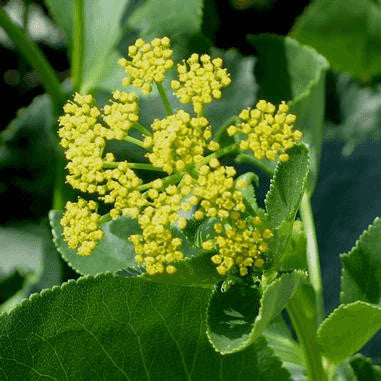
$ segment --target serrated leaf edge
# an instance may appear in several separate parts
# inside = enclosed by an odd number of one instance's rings
[[[368,236],[372,233],[372,229],[376,229],[377,228],[376,224],[380,223],[381,225],[381,219],[380,217],[376,217],[371,224],[369,224],[367,228],[362,232],[355,242],[354,246],[348,252],[340,254],[340,261],[342,265],[341,269],[340,282],[341,289],[340,290],[340,299],[341,301],[344,295],[344,291],[342,289],[344,274],[344,265],[343,258],[345,261],[345,258],[349,257],[355,250],[359,249],[359,247],[363,239]]]
[[[270,203],[269,199],[274,191],[275,184],[274,186],[274,184],[280,170],[280,168],[283,163],[279,161],[278,162],[275,168],[273,176],[270,180],[270,186],[268,191],[266,194],[264,202],[266,210],[266,220],[268,217],[268,207]],[[303,147],[307,150],[307,155],[308,169],[302,181],[302,186],[304,190],[305,188],[308,176],[310,171],[311,165],[309,147],[305,142],[297,144],[293,147]],[[277,225],[279,226],[273,227],[275,228],[279,227],[284,221]],[[302,198],[303,194],[300,196],[299,205]]]

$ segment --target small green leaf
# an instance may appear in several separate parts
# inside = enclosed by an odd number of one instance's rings
[[[245,180],[248,185],[240,190],[243,196],[243,198],[246,208],[247,212],[251,215],[255,216],[259,215],[262,218],[264,218],[264,210],[260,209],[257,203],[254,186],[253,185],[253,181],[258,187],[259,183],[259,178],[254,172],[248,172],[239,176],[236,180]]]
[[[199,381],[220,380],[255,381],[292,380],[263,337],[244,351],[224,357],[214,351],[210,345],[205,334],[205,313],[210,291],[205,289],[155,284],[138,279],[117,277],[110,274],[101,274],[96,277],[85,277],[45,291],[30,298],[9,313],[0,315],[0,373],[3,378],[11,380],[25,380],[42,378],[61,380],[86,380],[92,378],[103,380],[178,380]]]
[[[379,38],[381,31],[381,7],[371,0],[317,0],[312,3],[298,19],[290,35],[302,43],[313,47],[328,59],[332,67],[366,81],[381,74],[381,69],[379,64],[381,57],[381,42]]]
[[[295,272],[284,274],[264,288],[262,296],[256,287],[249,288],[233,285],[225,292],[222,292],[220,288],[216,288],[209,302],[207,324],[207,333],[210,340],[215,349],[220,353],[225,354],[237,352],[247,347],[260,337],[268,324],[275,317],[285,308],[289,299],[293,296],[301,281],[305,279],[305,272]]]
[[[288,151],[290,158],[288,162],[279,162],[276,168],[270,187],[270,189],[266,196],[265,203],[267,212],[268,222],[271,228],[279,227],[283,221],[293,221],[299,206],[303,194],[305,183],[309,169],[309,159],[308,150],[306,146],[302,144],[294,147]]]
[[[341,293],[340,295],[342,303],[349,303],[360,300],[381,306],[381,219],[377,217],[367,230],[363,232],[350,252],[345,254],[342,254],[340,258],[342,263],[341,286]]]
[[[318,330],[317,335],[318,341],[323,355],[329,360],[335,363],[339,363],[358,351],[363,347],[381,327],[381,308],[377,306],[360,301],[349,304],[342,304],[336,309],[323,321]]]
[[[311,153],[311,169],[308,182],[308,189],[311,194],[318,174],[323,133],[325,102],[325,77],[328,66],[326,59],[311,48],[303,45],[288,37],[264,34],[263,35],[249,36],[248,39],[258,54],[258,61],[255,67],[255,75],[259,88],[259,98],[278,104],[283,100],[288,101],[291,107],[291,112],[295,113],[297,117],[295,127],[304,132],[303,141],[308,143]]]
[[[355,355],[350,359],[350,364],[356,376],[356,381],[381,381],[381,366],[372,363],[372,360],[359,353]]]
[[[98,244],[93,252],[91,256],[79,256],[75,250],[68,247],[62,235],[63,229],[59,222],[64,212],[52,210],[49,214],[50,221],[52,228],[55,245],[65,261],[75,270],[82,275],[94,275],[101,272],[110,271],[116,271],[136,266],[134,259],[134,252],[133,245],[127,238],[132,234],[138,234],[140,230],[139,226],[135,220],[123,216],[108,222],[101,225],[101,227],[104,232],[104,237]]]

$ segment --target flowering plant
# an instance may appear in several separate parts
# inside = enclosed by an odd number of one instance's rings
[[[342,256],[341,303],[329,316],[325,315],[321,272],[311,200],[316,184],[322,141],[322,120],[324,112],[324,80],[328,65],[324,56],[290,38],[269,36],[250,37],[259,54],[270,60],[272,50],[281,46],[288,52],[290,70],[300,70],[300,61],[307,62],[305,74],[306,84],[295,85],[299,95],[289,100],[270,96],[265,73],[262,99],[254,101],[251,88],[241,84],[244,59],[236,51],[228,54],[221,51],[183,54],[175,32],[156,35],[158,28],[129,43],[126,57],[119,57],[114,50],[105,55],[104,72],[94,63],[91,77],[83,71],[86,61],[80,48],[84,41],[83,13],[93,7],[89,2],[74,1],[72,76],[73,87],[68,97],[54,89],[60,151],[57,155],[58,171],[53,210],[48,213],[55,247],[68,266],[82,277],[33,295],[0,317],[0,371],[9,379],[47,377],[54,379],[149,379],[208,380],[212,379],[309,380],[362,379],[360,368],[377,377],[381,370],[362,355],[355,355],[381,328],[380,287],[381,224],[378,217],[360,237],[351,251]],[[103,82],[109,65],[119,81]],[[59,16],[60,3],[52,0],[51,9]],[[144,6],[130,17],[138,23]],[[108,91],[96,92],[94,73],[99,73],[98,88]],[[165,0],[172,7],[181,6],[180,2]],[[1,13],[0,22],[7,26],[6,16]],[[10,33],[20,33],[10,23]],[[164,13],[151,4],[152,12]]]

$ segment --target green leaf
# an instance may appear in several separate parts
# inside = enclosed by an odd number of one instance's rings
[[[340,295],[342,303],[349,303],[360,300],[381,306],[381,219],[377,217],[367,230],[363,232],[350,252],[345,254],[342,254],[340,258],[342,263],[341,286],[341,293]]]
[[[329,360],[334,363],[340,363],[348,357],[355,353],[363,347],[381,327],[381,308],[377,306],[360,301],[348,304],[342,304],[336,309],[323,321],[318,330],[317,334],[318,342],[320,346],[322,354]]]
[[[280,358],[284,366],[292,373],[305,375],[305,374],[303,353],[299,345],[292,337],[289,329],[286,323],[280,314],[269,323],[263,333],[263,334],[267,341],[269,346],[273,349],[274,353]]]
[[[254,181],[257,186],[259,185],[259,178],[254,172],[248,172],[239,176],[236,180],[245,180],[248,185],[240,190],[243,196],[243,200],[245,204],[247,212],[251,215],[255,216],[259,215],[262,218],[264,218],[264,211],[258,206],[256,198],[255,191],[253,184]]]
[[[268,222],[271,228],[279,227],[283,221],[293,221],[299,206],[303,194],[305,183],[309,169],[309,157],[308,150],[304,144],[295,146],[289,150],[290,159],[286,162],[279,162],[275,170],[273,178],[271,182],[270,189],[266,196],[265,203],[267,212]]]
[[[325,77],[328,66],[326,59],[311,48],[300,44],[292,38],[272,35],[260,35],[258,36],[249,36],[248,39],[258,53],[258,61],[255,67],[255,74],[259,89],[259,97],[277,104],[283,100],[289,101],[292,112],[298,116],[294,126],[304,133],[303,141],[309,144],[311,156],[311,171],[309,176],[308,189],[312,193],[317,177],[321,150],[325,103]]]
[[[381,57],[381,41],[379,37],[381,32],[381,7],[371,0],[316,0],[304,12],[297,21],[291,33],[292,37],[304,44],[310,45],[326,57],[333,67],[360,79],[366,81],[381,74],[381,69],[379,64]]]
[[[381,366],[372,363],[372,360],[359,353],[355,355],[350,359],[350,364],[353,369],[358,381],[381,381]]]
[[[205,115],[212,124],[214,132],[217,132],[220,126],[229,119],[234,116],[239,114],[241,110],[254,104],[258,87],[255,81],[253,73],[254,65],[255,61],[254,57],[244,57],[236,50],[231,49],[225,52],[218,49],[212,49],[210,55],[213,57],[220,56],[223,60],[224,64],[231,76],[232,82],[230,85],[222,90],[222,96],[220,100],[215,100],[211,103],[205,106]]]
[[[197,0],[184,2],[180,2],[176,0],[146,0],[129,17],[125,27],[132,29],[134,34],[148,40],[157,37],[167,36],[171,38],[174,46],[179,45],[175,52],[175,57],[179,57],[183,58],[183,54],[187,51],[186,46],[192,36],[196,35],[201,31],[203,0]]]
[[[115,49],[121,37],[121,24],[124,11],[131,0],[110,0],[106,2],[99,0],[83,0],[83,28],[84,32],[83,51],[82,74],[81,92],[87,93],[97,87],[104,77],[109,77],[111,72],[119,72],[119,77],[123,70],[118,65],[117,60],[120,56]],[[63,30],[67,39],[69,46],[72,46],[73,32],[73,0],[65,1],[64,7],[61,0],[46,0],[50,12],[57,23]],[[115,60],[112,65],[108,65],[111,57]]]
[[[63,380],[84,380],[93,377],[97,379],[134,380],[219,380],[223,381],[236,380],[272,381],[277,379],[287,381],[291,378],[262,338],[243,352],[228,356],[222,356],[216,353],[207,341],[204,322],[206,305],[210,294],[210,290],[155,284],[138,279],[116,277],[111,274],[102,274],[96,277],[85,277],[33,296],[9,313],[0,316],[0,374],[8,379],[33,379],[41,377]]]
[[[284,274],[264,288],[262,296],[257,288],[254,287],[250,288],[234,285],[224,292],[220,288],[216,288],[209,302],[207,322],[207,334],[212,344],[217,351],[223,354],[233,353],[242,350],[250,345],[254,342],[262,335],[264,330],[271,320],[279,314],[285,307],[289,299],[293,296],[301,281],[305,279],[305,272],[294,272],[292,273]]]
[[[50,232],[47,226],[33,223],[22,223],[17,225],[7,226],[0,228],[0,305],[1,303],[0,312],[7,311],[13,307],[24,298],[30,295],[30,293],[61,283],[61,266],[58,260],[58,256],[54,248],[48,247],[51,240]]]
[[[279,251],[275,254],[273,250],[273,256],[276,256],[279,260],[280,265],[279,270],[282,271],[289,271],[293,269],[297,269],[306,270],[307,266],[306,260],[307,256],[306,250],[307,246],[306,241],[306,237],[303,228],[302,221],[296,220],[293,224],[290,238],[283,252]],[[277,236],[277,230],[274,235]]]
[[[116,271],[136,266],[134,259],[134,251],[132,243],[128,239],[129,235],[139,233],[140,229],[136,221],[130,218],[122,216],[114,220],[102,224],[101,227],[104,232],[104,237],[97,245],[91,256],[79,256],[75,250],[68,247],[62,235],[63,229],[59,222],[64,212],[53,210],[49,214],[55,245],[65,261],[75,270],[82,275],[93,275],[107,271]]]
[[[327,122],[325,138],[329,140],[342,140],[346,143],[343,149],[343,154],[348,155],[352,153],[356,146],[362,143],[380,141],[381,137],[380,120],[379,116],[381,113],[381,85],[370,87],[362,86],[350,77],[340,73],[332,82],[338,104],[335,107],[339,116],[336,120]]]
[[[11,208],[2,208],[0,221],[40,218],[45,217],[51,205],[52,192],[55,174],[55,166],[57,154],[56,142],[53,130],[54,121],[51,100],[47,94],[35,97],[30,105],[19,110],[16,117],[0,135],[0,197],[3,205],[11,205]]]

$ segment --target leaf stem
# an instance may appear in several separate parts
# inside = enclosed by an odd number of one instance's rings
[[[289,302],[287,308],[288,313],[295,331],[303,353],[309,381],[326,381],[327,377],[322,364],[322,358],[317,345],[316,334],[317,326],[315,316],[311,317],[307,310],[306,301],[300,289],[299,289],[294,296]]]
[[[124,141],[131,143],[140,147],[147,150],[147,147],[145,147],[143,142],[140,140],[127,135],[127,136],[124,137]]]
[[[83,60],[84,36],[84,17],[83,0],[74,0],[73,17],[74,20],[73,31],[72,62],[72,75],[74,88],[76,91],[80,89],[82,80]]]
[[[136,169],[149,170],[154,171],[158,171],[162,172],[164,170],[163,169],[158,167],[154,167],[152,164],[144,163],[127,163],[128,168]],[[104,169],[112,169],[117,168],[120,163],[118,162],[113,162],[109,163],[104,163],[103,166]]]
[[[300,207],[300,212],[302,219],[307,240],[307,263],[310,280],[316,294],[316,301],[317,319],[318,323],[322,322],[324,315],[324,303],[321,273],[318,248],[313,213],[311,205],[310,198],[306,192],[303,195]]]
[[[24,31],[11,20],[4,10],[0,8],[0,25],[5,31],[9,37],[15,44],[21,53],[38,74],[42,84],[46,91],[50,96],[53,102],[56,114],[58,114],[61,107],[64,101],[65,97],[62,87],[53,69],[41,51],[35,43],[29,39]]]
[[[168,116],[173,114],[171,107],[164,89],[161,83],[159,83],[155,82],[158,90],[164,107]]]
[[[134,128],[139,131],[144,135],[151,136],[152,134],[152,132],[146,128],[146,127],[141,124],[137,122],[135,122],[133,126],[133,128]]]

